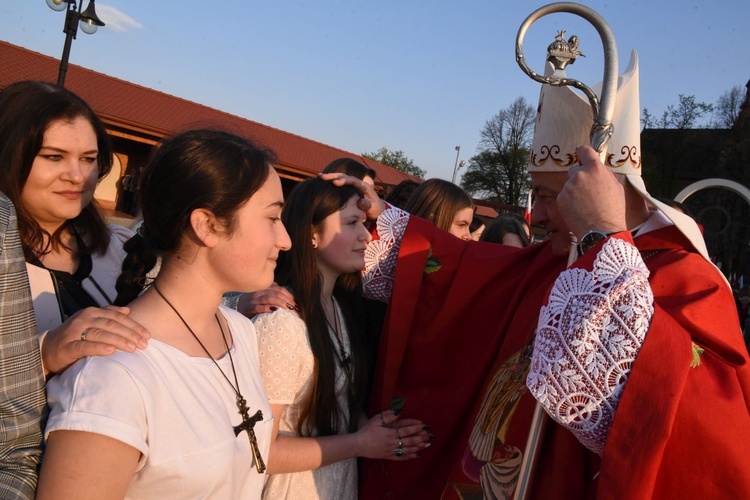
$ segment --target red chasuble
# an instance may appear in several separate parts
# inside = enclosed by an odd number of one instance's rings
[[[401,244],[395,281],[380,347],[370,408],[372,415],[389,406],[393,397],[404,397],[404,416],[418,418],[429,424],[431,433],[436,435],[431,447],[423,451],[420,459],[403,462],[363,460],[361,498],[439,498],[449,483],[449,477],[455,467],[477,477],[482,462],[467,452],[467,441],[471,433],[485,393],[503,363],[513,358],[512,376],[494,383],[506,389],[499,396],[510,399],[511,415],[490,415],[491,436],[501,430],[509,436],[508,445],[523,450],[534,401],[524,388],[529,356],[524,356],[524,349],[532,342],[539,310],[547,290],[555,278],[564,268],[565,260],[552,254],[548,245],[540,244],[522,250],[492,243],[463,241],[416,217],[411,217]],[[527,429],[514,433],[509,419],[514,413]],[[461,477],[461,482],[474,492],[478,486],[476,481]],[[518,405],[518,395],[525,394],[529,404]]]
[[[649,280],[655,298],[655,313],[645,340],[626,385],[603,455],[598,494],[598,498],[750,498],[750,363],[740,330],[737,310],[730,290],[717,271],[698,254],[685,250],[686,241],[676,228],[668,227],[636,238],[635,243],[651,273]]]
[[[525,446],[534,401],[524,387],[528,365],[524,349],[532,340],[540,307],[551,284],[565,265],[544,243],[520,251],[500,245],[464,242],[413,216],[404,236],[380,352],[370,410],[374,413],[387,406],[395,395],[405,398],[404,415],[424,420],[437,437],[419,459],[406,462],[364,460],[362,474],[362,498],[479,498],[512,496]],[[531,498],[750,498],[750,372],[731,293],[715,269],[697,254],[685,250],[686,240],[672,226],[637,237],[636,243],[650,272],[656,312],[623,393],[602,459],[585,449],[565,428],[548,421],[531,487]],[[591,268],[598,247],[576,262],[576,267]]]

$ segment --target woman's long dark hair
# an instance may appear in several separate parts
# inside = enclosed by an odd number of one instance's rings
[[[109,233],[102,217],[98,211],[94,200],[85,207],[78,216],[64,223],[54,234],[50,234],[37,223],[21,201],[21,193],[30,173],[33,163],[43,144],[44,135],[49,126],[56,121],[71,122],[78,118],[84,118],[90,123],[96,135],[98,151],[97,162],[99,180],[110,172],[112,164],[112,150],[110,140],[102,123],[90,107],[81,98],[64,88],[50,83],[34,81],[23,81],[7,86],[0,94],[0,190],[7,195],[16,207],[19,233],[27,261],[60,248],[71,249],[63,243],[64,234],[72,230],[80,235],[78,254],[104,253],[109,243]]]
[[[211,130],[195,130],[182,133],[164,142],[143,170],[139,190],[142,207],[143,223],[136,236],[127,241],[124,247],[128,254],[123,263],[122,272],[117,281],[116,287],[118,294],[115,305],[126,305],[142,291],[146,275],[156,264],[158,255],[164,255],[176,250],[182,236],[190,225],[190,214],[197,209],[207,209],[226,224],[226,232],[230,234],[236,228],[235,212],[266,182],[273,157],[270,151],[260,148],[248,140],[226,132]]]
[[[351,433],[358,427],[357,416],[363,407],[367,384],[367,364],[361,332],[363,325],[358,323],[362,284],[360,272],[341,275],[337,281],[333,293],[341,308],[351,348],[353,375],[348,395],[349,418],[347,422],[336,398],[335,385],[337,347],[331,337],[321,301],[322,279],[318,269],[315,251],[312,245],[313,231],[320,228],[325,218],[341,210],[352,197],[358,197],[359,193],[351,186],[335,187],[329,182],[315,178],[304,181],[294,188],[287,199],[282,214],[282,220],[291,238],[292,246],[290,250],[279,255],[276,277],[278,284],[292,288],[299,310],[299,314],[306,325],[315,363],[311,398],[306,402],[297,425],[299,435],[310,435],[314,430],[319,435],[334,435],[345,425]]]

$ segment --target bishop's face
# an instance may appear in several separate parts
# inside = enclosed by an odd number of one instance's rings
[[[569,230],[558,209],[557,197],[568,179],[568,174],[564,172],[535,172],[530,174],[532,181],[532,188],[535,198],[532,213],[532,223],[546,228],[548,232],[547,236],[551,242],[553,252],[558,255],[568,255],[570,248],[570,239]]]

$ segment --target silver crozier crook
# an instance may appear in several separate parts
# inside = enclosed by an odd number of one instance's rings
[[[550,4],[539,8],[528,16],[519,29],[516,39],[516,60],[523,71],[537,82],[554,86],[572,86],[582,91],[588,98],[594,113],[594,121],[590,134],[591,147],[603,156],[606,145],[613,133],[612,119],[614,114],[618,75],[618,62],[616,44],[611,30],[602,17],[592,9],[576,3],[563,2]],[[601,38],[604,50],[604,70],[601,99],[586,85],[575,79],[542,76],[530,69],[526,63],[523,51],[523,41],[529,27],[538,19],[555,12],[565,12],[577,15],[587,20],[595,27]],[[544,410],[538,402],[534,412],[529,435],[515,491],[514,498],[523,500],[528,496],[531,478],[545,420]],[[574,61],[577,50],[577,38],[573,38],[568,44],[572,57],[548,58],[559,69],[564,69],[566,65]]]
[[[614,113],[618,74],[618,61],[616,44],[611,30],[603,18],[595,11],[580,4],[567,2],[548,4],[538,9],[528,16],[519,29],[516,39],[516,61],[525,73],[537,82],[554,86],[572,86],[580,90],[588,97],[594,113],[594,123],[591,130],[591,147],[601,154],[613,132],[612,118]],[[564,12],[575,14],[587,20],[595,27],[601,38],[604,50],[604,69],[601,102],[595,93],[587,86],[578,80],[566,78],[544,77],[531,70],[526,63],[523,51],[523,41],[529,27],[537,20],[551,13]]]

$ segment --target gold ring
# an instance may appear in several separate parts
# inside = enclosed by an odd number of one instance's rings
[[[81,341],[86,341],[87,333],[88,333],[86,329],[82,331],[80,338]]]

